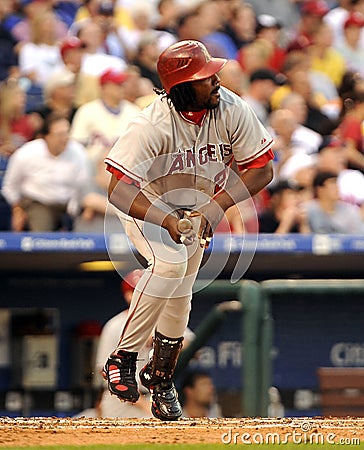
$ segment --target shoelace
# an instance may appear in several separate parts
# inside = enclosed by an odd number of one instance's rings
[[[126,370],[118,368],[119,370],[120,378],[124,377],[126,381],[133,383],[135,382],[134,377],[134,375],[136,371],[136,361],[130,356],[120,355],[116,356],[119,358],[126,367],[125,368]]]

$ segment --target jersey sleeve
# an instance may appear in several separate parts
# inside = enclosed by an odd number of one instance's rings
[[[253,169],[253,168],[257,169],[258,168],[264,167],[269,161],[274,159],[274,154],[272,149],[270,149],[262,155],[255,159],[245,164],[238,165],[239,170]]]
[[[241,99],[240,104],[236,106],[233,113],[231,116],[231,127],[232,132],[231,136],[232,148],[235,160],[239,168],[243,165],[243,167],[255,160],[270,150],[273,144],[273,139],[266,129],[257,117],[253,110],[245,101]]]
[[[160,150],[162,143],[162,137],[159,131],[151,123],[139,116],[131,122],[127,130],[117,141],[105,159],[105,163],[121,172],[129,178],[138,183],[142,183],[146,178],[148,172]]]

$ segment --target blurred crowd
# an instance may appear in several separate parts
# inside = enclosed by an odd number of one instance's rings
[[[260,233],[364,233],[364,0],[191,0],[187,2],[180,0],[0,0],[0,231],[60,231],[103,232],[104,214],[110,215],[110,227],[115,216],[107,201],[108,174],[102,162],[112,146],[138,112],[152,102],[161,86],[156,67],[158,56],[166,47],[179,40],[194,39],[202,41],[213,56],[228,58],[228,62],[219,75],[223,85],[245,99],[274,137],[274,178],[271,184],[254,199]],[[250,231],[249,224],[235,208],[227,212],[229,230],[236,233]]]

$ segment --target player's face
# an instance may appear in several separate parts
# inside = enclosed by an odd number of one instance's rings
[[[220,99],[219,88],[220,90],[220,80],[219,75],[215,74],[208,78],[201,80],[196,81],[192,81],[191,84],[195,92],[196,102],[192,110],[213,109],[217,107],[219,103]]]

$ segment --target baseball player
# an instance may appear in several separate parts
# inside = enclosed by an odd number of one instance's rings
[[[192,288],[198,272],[204,250],[209,245],[214,230],[229,207],[254,195],[272,180],[272,139],[250,108],[242,99],[220,85],[217,74],[226,63],[225,59],[211,57],[204,45],[198,41],[188,40],[173,44],[160,55],[157,67],[164,88],[154,102],[137,116],[111,150],[105,161],[112,176],[109,188],[109,201],[120,210],[126,232],[135,247],[148,262],[148,268],[139,281],[134,292],[127,320],[118,345],[106,362],[104,372],[110,392],[125,401],[136,402],[139,396],[135,376],[138,353],[155,329],[152,357],[139,373],[141,384],[150,390],[152,401],[151,409],[154,416],[162,420],[176,420],[183,414],[173,380],[173,375],[187,325],[191,306]],[[228,167],[235,161],[238,168],[235,177]]]

